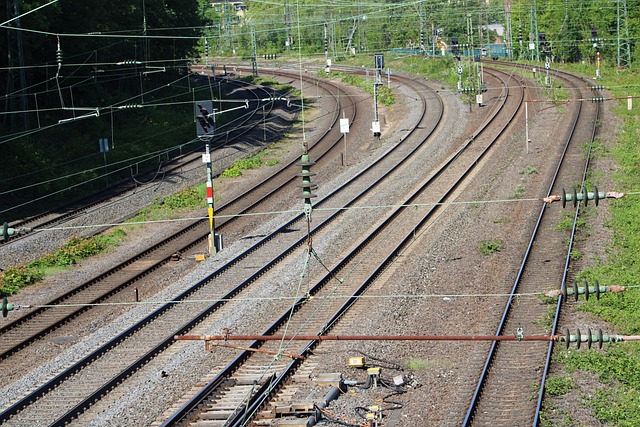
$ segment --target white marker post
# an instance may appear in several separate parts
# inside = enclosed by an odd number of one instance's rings
[[[342,164],[343,166],[347,166],[347,133],[349,133],[349,119],[344,117],[344,111],[343,113],[343,118],[340,119],[340,131],[344,136],[344,151]]]
[[[529,134],[528,115],[528,102],[525,102],[525,130],[526,150],[526,154],[530,153],[529,152],[529,142],[530,142],[529,138]]]

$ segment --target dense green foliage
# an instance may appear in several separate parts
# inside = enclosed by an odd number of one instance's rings
[[[3,149],[4,168],[0,168],[0,218],[10,220],[25,214],[16,208],[42,199],[40,210],[99,188],[166,157],[166,150],[189,141],[194,134],[189,105],[192,98],[210,98],[211,89],[193,93],[185,71],[189,61],[205,55],[205,39],[208,54],[250,58],[254,39],[259,60],[266,54],[324,56],[326,46],[330,58],[337,62],[354,53],[364,53],[363,66],[372,67],[371,53],[384,53],[393,48],[410,48],[430,55],[441,49],[449,50],[453,36],[472,45],[511,40],[513,57],[529,60],[528,42],[537,41],[536,34],[544,31],[554,60],[593,63],[596,55],[590,31],[595,28],[604,65],[615,64],[628,45],[633,62],[639,60],[635,43],[640,33],[640,0],[598,0],[583,2],[576,0],[513,0],[507,14],[503,2],[441,2],[437,1],[364,3],[325,3],[314,0],[278,3],[247,0],[244,16],[236,11],[233,2],[211,4],[208,0],[151,0],[127,1],[67,0],[50,3],[8,0],[0,12],[1,23],[23,13],[21,18],[0,29],[0,46],[8,47],[7,54],[0,54],[0,81],[6,82],[4,105],[9,114],[0,114],[0,143]],[[98,139],[109,138],[110,152],[99,153]],[[499,35],[495,25],[506,26],[508,20],[512,33]],[[145,108],[120,109],[131,103]],[[442,79],[455,81],[455,71]],[[77,116],[99,114],[80,121]],[[29,194],[23,190],[29,184]]]
[[[0,170],[0,219],[9,220],[29,213],[20,206],[42,210],[94,191],[143,169],[157,165],[161,155],[167,160],[166,149],[188,142],[184,135],[195,134],[191,101],[193,97],[186,73],[187,61],[193,56],[201,29],[202,21],[197,1],[158,0],[101,2],[93,0],[67,0],[51,3],[30,14],[36,8],[43,5],[42,1],[11,1],[0,9],[0,21],[7,21],[16,16],[23,16],[0,29],[0,45],[9,50],[0,49],[0,79],[7,94],[2,102],[8,114],[0,114],[0,143],[3,155],[3,166]],[[101,153],[98,141],[102,138],[109,138],[109,153]],[[125,108],[134,104],[145,108]]]
[[[109,233],[85,238],[74,237],[57,251],[29,264],[9,267],[0,273],[0,295],[10,295],[14,294],[24,287],[38,283],[50,272],[73,265],[82,260],[98,254],[120,244],[124,239],[126,234],[123,230],[119,229]]]
[[[247,10],[243,18],[238,17],[232,7],[220,5],[206,12],[211,25],[207,31],[216,54],[250,56],[254,34],[258,58],[266,54],[289,54],[324,55],[325,43],[330,56],[337,59],[349,54],[382,52],[392,48],[406,48],[421,49],[428,53],[450,45],[453,37],[457,37],[460,44],[477,45],[508,41],[516,58],[529,59],[529,43],[539,44],[539,33],[544,33],[556,61],[595,61],[596,51],[601,53],[603,60],[615,63],[619,37],[623,47],[629,40],[633,58],[637,58],[635,42],[640,35],[640,0],[594,0],[587,2],[576,0],[512,0],[507,11],[502,1],[480,2],[445,2],[429,0],[415,2],[343,3],[337,2],[325,3],[314,0],[279,3],[245,0]],[[511,34],[496,30],[497,26],[511,29]],[[592,28],[597,32],[593,41]]]

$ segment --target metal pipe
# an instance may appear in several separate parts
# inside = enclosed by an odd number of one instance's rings
[[[227,341],[251,341],[255,340],[260,341],[309,341],[313,340],[322,341],[334,341],[338,340],[349,341],[556,341],[560,339],[561,335],[549,336],[523,336],[519,337],[515,336],[477,335],[462,336],[426,335],[381,335],[377,336],[373,335],[298,335],[294,336],[272,335],[177,335],[173,338],[177,340],[199,340],[212,341],[216,340]]]

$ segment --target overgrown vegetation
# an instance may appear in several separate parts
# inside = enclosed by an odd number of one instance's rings
[[[39,282],[47,275],[61,270],[75,264],[84,259],[98,254],[118,245],[124,240],[126,233],[120,228],[109,233],[85,238],[74,237],[57,251],[42,258],[26,265],[10,267],[0,273],[0,295],[13,295],[21,289]]]
[[[573,380],[570,378],[562,376],[555,376],[551,375],[547,380],[545,385],[545,389],[546,393],[552,396],[560,396],[565,394],[572,390],[575,386]]]
[[[538,173],[537,168],[533,165],[529,165],[519,171],[519,174],[527,175],[536,174]]]
[[[341,79],[340,80],[347,84],[364,90],[368,93],[373,96],[373,81],[358,75],[335,72],[332,72],[329,77]],[[388,107],[395,103],[395,95],[391,89],[384,85],[378,85],[376,90],[378,103]],[[318,76],[324,76],[324,72],[319,72]]]
[[[523,197],[525,193],[525,186],[522,184],[518,184],[515,189],[514,192],[513,198],[518,199]]]
[[[625,293],[603,294],[600,300],[593,298],[580,304],[576,309],[591,313],[599,318],[602,330],[609,334],[614,333],[633,335],[640,333],[640,290],[640,259],[637,255],[640,251],[640,205],[634,195],[618,200],[608,200],[611,216],[606,225],[614,232],[611,248],[607,253],[607,262],[599,262],[579,273],[576,279],[580,282],[586,279],[590,285],[595,285],[596,278],[601,285],[621,285],[630,287]],[[640,344],[630,342],[605,345],[604,350],[594,349],[566,350],[556,347],[553,360],[562,364],[567,372],[573,377],[590,373],[602,384],[601,388],[589,390],[589,394],[583,397],[585,407],[590,408],[594,417],[603,424],[621,426],[636,426],[640,424]],[[609,150],[605,149],[599,141],[594,145],[595,154],[600,157],[611,156],[620,167],[611,172],[615,181],[614,190],[624,192],[637,191],[640,180],[640,153],[637,142],[640,135],[637,107],[629,111],[624,100],[616,110],[616,114],[624,120],[622,131],[618,135],[618,142]],[[638,96],[639,90],[637,86],[638,73],[629,71],[615,72],[611,69],[604,69],[602,84],[610,88],[614,97]],[[552,405],[545,405],[545,419],[561,419],[565,416]],[[593,67],[575,64],[566,66],[572,71],[588,75],[593,74]],[[588,228],[588,217],[579,218],[580,227]],[[558,225],[558,229],[568,229],[568,217]]]
[[[428,360],[424,359],[416,358],[410,358],[405,361],[405,364],[408,369],[415,371],[423,370],[427,369],[431,367],[431,365]]]
[[[225,170],[222,174],[223,177],[227,177],[229,178],[241,176],[243,171],[248,170],[256,169],[264,165],[271,166],[278,164],[279,160],[274,158],[269,158],[269,153],[265,151],[261,151],[246,158],[237,160],[234,164]]]
[[[166,219],[177,218],[185,211],[198,209],[207,207],[206,196],[206,184],[201,184],[195,187],[189,187],[182,190],[176,194],[158,198],[150,205],[141,211],[132,219],[128,222],[141,222]]]
[[[478,251],[483,255],[488,255],[493,253],[498,252],[504,247],[504,242],[501,240],[483,240],[478,247]]]

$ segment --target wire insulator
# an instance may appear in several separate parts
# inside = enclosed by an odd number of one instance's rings
[[[576,334],[571,334],[568,328],[565,335],[558,336],[558,340],[561,342],[565,342],[567,350],[569,348],[571,343],[576,343],[576,347],[580,349],[582,343],[587,343],[589,350],[593,343],[597,343],[600,350],[605,342],[612,342],[612,343],[624,341],[624,337],[619,335],[610,335],[604,334],[600,328],[594,336],[594,334],[591,329],[588,329],[587,335],[583,335],[578,328]]]
[[[56,61],[59,66],[61,66],[63,62],[63,54],[61,48],[59,36],[58,37],[57,42],[56,57]]]
[[[311,179],[311,177],[316,175],[316,173],[310,171],[311,167],[316,164],[316,162],[310,161],[308,153],[306,151],[301,157],[301,161],[296,163],[296,166],[301,166],[302,171],[295,176],[302,177],[302,185],[296,186],[302,189],[302,193],[301,195],[304,199],[304,206],[305,212],[309,217],[311,213],[311,199],[318,196],[312,192],[318,187]]]
[[[571,193],[567,193],[563,187],[561,195],[553,195],[543,198],[542,200],[547,203],[552,203],[556,201],[561,201],[564,209],[568,202],[572,202],[573,206],[577,207],[578,201],[584,201],[586,206],[589,200],[594,200],[597,207],[598,206],[600,199],[609,198],[614,198],[616,199],[623,198],[625,194],[620,192],[606,192],[598,191],[598,187],[594,186],[594,192],[588,192],[583,187],[580,193],[574,187]]]
[[[585,295],[585,299],[588,300],[590,295],[595,293],[598,300],[600,299],[600,295],[607,292],[614,293],[623,292],[627,290],[626,286],[613,285],[609,286],[601,286],[597,279],[595,282],[595,286],[588,286],[586,279],[584,282],[585,287],[580,287],[577,285],[577,281],[574,280],[573,287],[567,286],[562,290],[560,289],[556,289],[544,292],[544,295],[548,297],[556,297],[563,294],[566,299],[569,296],[574,295],[576,301],[578,301],[578,295]]]

